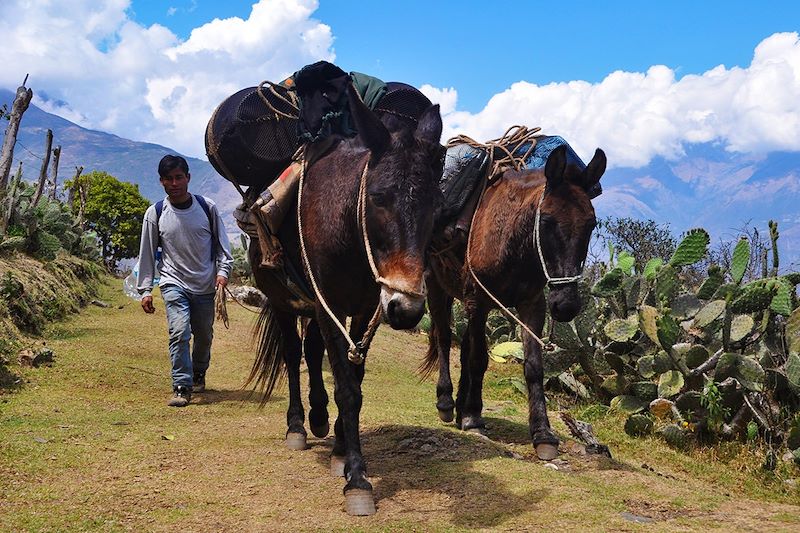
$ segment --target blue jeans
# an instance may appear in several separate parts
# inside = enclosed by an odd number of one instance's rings
[[[213,337],[214,307],[215,293],[203,294],[195,294],[175,285],[161,286],[161,293],[165,303],[168,326],[169,342],[169,351],[172,363],[172,377],[173,387],[181,386],[192,387],[194,375],[204,374],[209,366],[211,345]],[[194,337],[190,356],[189,340]]]

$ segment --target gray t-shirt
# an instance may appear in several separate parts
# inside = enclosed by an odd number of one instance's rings
[[[213,201],[204,197],[209,208],[216,236],[212,236],[212,229],[209,224],[209,217],[193,195],[191,206],[185,209],[177,209],[170,204],[168,198],[164,200],[161,216],[157,221],[155,205],[150,206],[144,215],[140,247],[137,289],[144,297],[151,294],[156,266],[160,273],[160,286],[176,285],[196,294],[209,294],[215,291],[216,276],[229,277],[233,262],[228,239],[224,229],[224,224]],[[155,252],[159,244],[159,232],[162,256],[156,265]],[[216,257],[212,258],[212,245],[217,238]]]

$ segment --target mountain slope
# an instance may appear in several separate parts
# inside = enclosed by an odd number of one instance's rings
[[[745,225],[750,224],[766,233],[768,219],[778,220],[781,236],[782,266],[800,268],[800,162],[800,152],[777,152],[761,155],[729,153],[720,145],[710,144],[685,145],[685,154],[675,161],[657,157],[643,168],[610,168],[603,178],[604,194],[594,201],[599,216],[630,216],[636,218],[651,218],[661,223],[668,222],[675,233],[679,233],[700,225],[711,231],[715,244],[719,239],[734,240]],[[87,129],[31,105],[23,117],[15,158],[23,162],[25,175],[29,180],[38,175],[46,128],[54,130],[54,144],[62,145],[60,182],[73,175],[75,165],[82,165],[86,170],[104,170],[121,179],[138,184],[143,195],[154,201],[164,196],[155,170],[162,155],[175,152],[165,146],[128,140],[114,135]],[[191,191],[211,197],[219,204],[230,233],[237,234],[238,230],[230,214],[240,198],[234,187],[218,175],[207,161],[187,157],[192,175]],[[10,104],[14,96],[11,91],[0,89],[0,103]]]

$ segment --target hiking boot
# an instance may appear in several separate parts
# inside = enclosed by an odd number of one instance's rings
[[[195,375],[193,379],[193,383],[192,392],[195,393],[201,393],[205,392],[205,373]]]
[[[174,388],[174,395],[168,403],[168,406],[177,407],[184,407],[190,403],[191,397],[191,391],[189,387],[183,386],[178,386]]]

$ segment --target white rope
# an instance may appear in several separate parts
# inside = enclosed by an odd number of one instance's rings
[[[534,238],[541,265],[545,277],[547,281],[548,285],[553,285],[566,284],[576,282],[581,279],[582,275],[580,274],[570,277],[560,277],[554,278],[550,276],[547,269],[542,247],[541,243],[540,230],[541,206],[546,193],[546,188],[544,189],[540,197],[537,206],[535,217]]]

